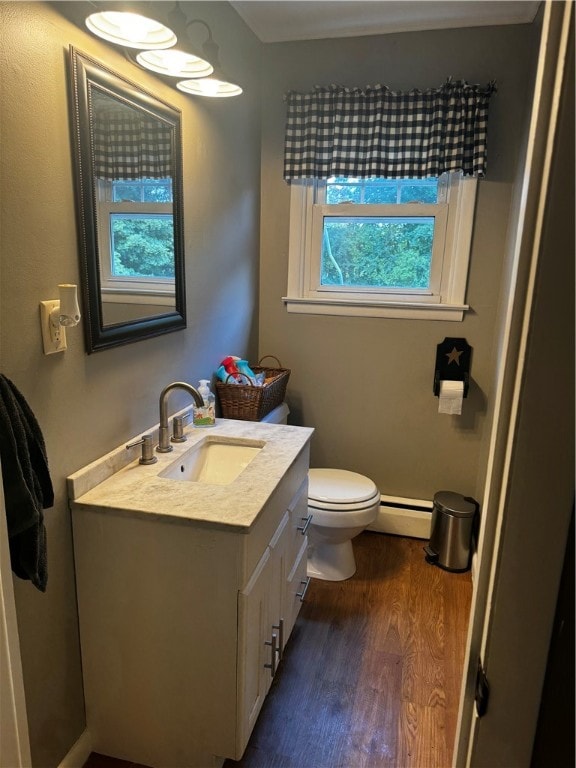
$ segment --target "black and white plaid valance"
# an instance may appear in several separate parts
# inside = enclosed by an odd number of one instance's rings
[[[172,174],[173,147],[172,142],[172,129],[157,119],[149,118],[133,110],[123,110],[111,109],[98,111],[94,118],[93,137],[94,171],[96,178],[111,180],[130,180],[146,178],[169,178]]]
[[[324,179],[333,176],[408,178],[438,177],[442,172],[461,171],[466,175],[481,177],[485,175],[488,107],[490,96],[497,89],[493,81],[484,88],[461,81],[448,80],[441,88],[428,90],[392,91],[384,85],[369,86],[363,89],[338,86],[317,86],[309,93],[288,92],[285,97],[288,107],[285,140],[284,179],[289,180],[308,178]]]

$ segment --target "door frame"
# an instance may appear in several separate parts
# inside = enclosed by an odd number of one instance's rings
[[[1,463],[0,466],[0,636],[0,724],[1,734],[0,767],[5,768],[29,768],[31,764],[31,757],[22,668],[12,575],[11,570]]]
[[[517,200],[517,220],[511,244],[510,288],[503,310],[502,332],[498,343],[495,397],[483,507],[483,521],[478,550],[478,568],[472,603],[453,766],[529,766],[574,492],[573,463],[568,455],[555,466],[552,479],[548,467],[530,463],[528,439],[554,457],[558,439],[566,435],[562,420],[572,429],[570,380],[573,374],[573,319],[566,328],[555,317],[557,307],[538,300],[550,264],[539,256],[554,244],[547,243],[546,221],[552,212],[549,195],[560,178],[553,176],[553,163],[571,25],[572,3],[545,1],[538,63],[524,169]],[[551,418],[541,419],[543,407],[529,410],[528,397],[545,397],[542,373],[535,364],[542,363],[552,380],[559,382],[559,391],[554,393]],[[569,359],[544,360],[540,338],[544,332],[558,331],[567,350],[572,337],[572,369]],[[486,716],[478,718],[474,701],[479,660],[492,687]],[[543,508],[534,508],[546,491]],[[563,232],[569,243],[568,221]],[[527,608],[525,589],[531,589]],[[570,282],[568,265],[564,278]],[[544,510],[554,513],[545,518]]]

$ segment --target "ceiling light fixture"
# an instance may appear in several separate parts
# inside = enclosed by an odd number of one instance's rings
[[[177,83],[176,86],[179,90],[192,95],[211,97],[230,97],[242,94],[242,89],[235,84],[217,79],[216,77],[211,76],[207,78],[183,80]]]
[[[192,78],[203,78],[209,76],[214,72],[211,64],[198,56],[174,49],[157,51],[142,51],[135,56],[136,62],[141,66],[149,70],[169,77]]]
[[[87,28],[94,34],[108,41],[125,47],[146,50],[165,49],[174,46],[177,41],[176,35],[170,28],[155,20],[133,12],[115,11],[101,11],[89,15],[85,21]]]
[[[187,20],[180,4],[176,2],[167,17],[171,25],[176,20],[176,30],[185,27],[190,46],[185,41],[176,50],[177,37],[170,27],[155,19],[126,10],[126,4],[109,2],[115,9],[92,13],[85,20],[86,27],[94,34],[107,41],[123,47],[128,59],[142,68],[170,78],[183,78],[174,85],[182,92],[193,95],[219,98],[236,96],[242,93],[242,88],[234,82],[223,72],[219,59],[219,46],[215,43],[209,25],[201,19]],[[190,28],[199,23],[205,28],[208,36],[202,46],[202,56],[198,55],[190,38]],[[129,49],[138,49],[137,54]]]
[[[190,28],[195,24],[201,24],[208,31],[208,38],[202,46],[204,56],[213,65],[213,72],[210,76],[197,79],[182,80],[175,85],[178,89],[189,94],[215,98],[230,97],[239,95],[243,92],[241,87],[235,83],[223,72],[219,59],[219,47],[213,39],[211,29],[207,23],[199,19],[193,19],[185,25],[190,39]]]

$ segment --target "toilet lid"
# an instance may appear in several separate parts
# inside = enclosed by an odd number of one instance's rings
[[[373,500],[379,493],[375,483],[368,478],[360,474],[346,470],[334,469],[315,469],[309,469],[309,481],[308,496],[309,500],[324,503],[349,505]]]

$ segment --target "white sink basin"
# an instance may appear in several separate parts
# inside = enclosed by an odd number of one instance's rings
[[[226,485],[234,481],[251,462],[264,446],[264,442],[258,441],[245,440],[234,442],[207,437],[189,450],[159,474],[159,477],[174,480],[220,485]]]

